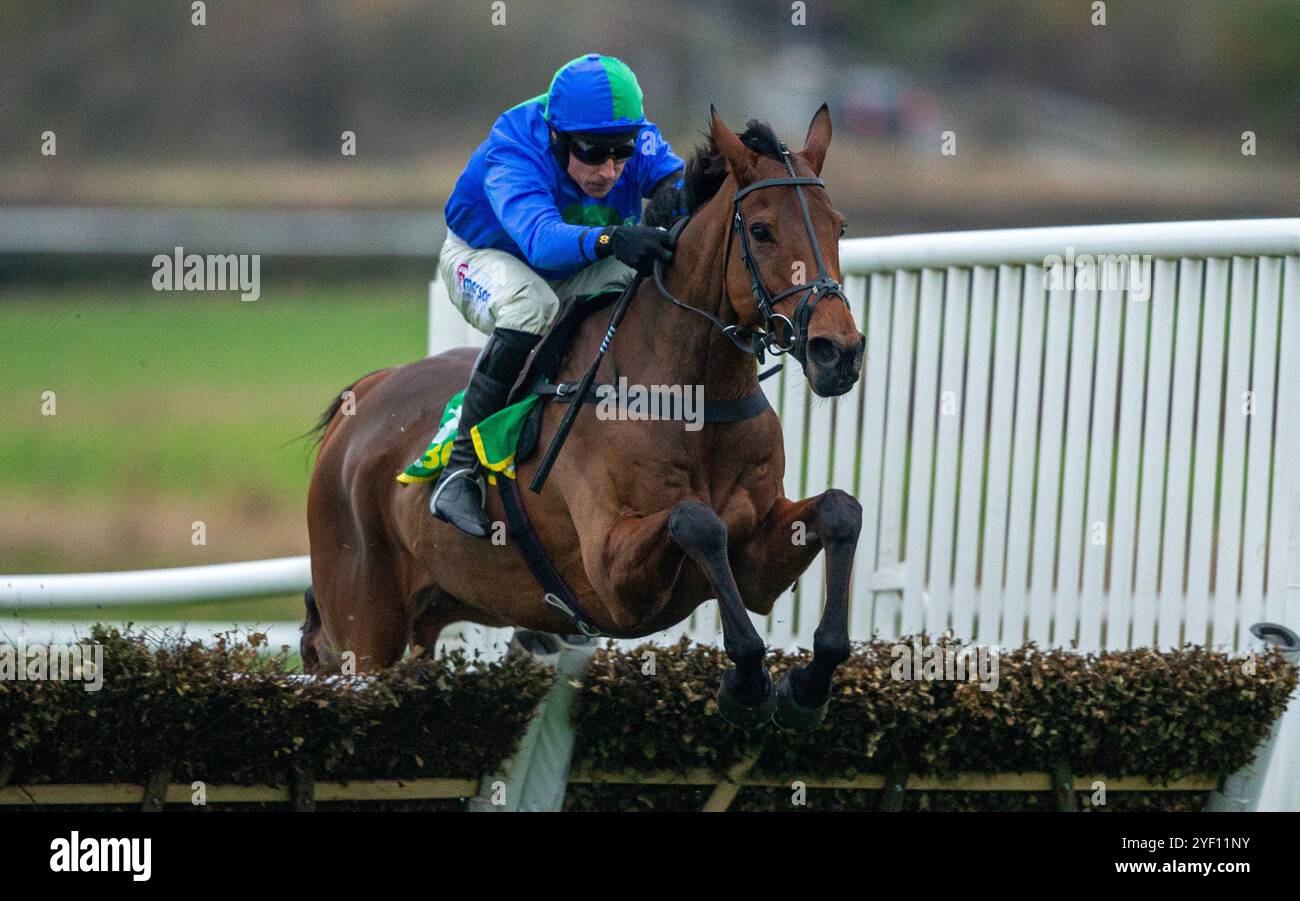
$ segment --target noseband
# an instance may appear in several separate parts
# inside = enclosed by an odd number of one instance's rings
[[[821,178],[796,176],[789,150],[783,142],[779,145],[782,159],[789,176],[762,180],[737,190],[733,198],[732,227],[729,231],[724,256],[722,289],[718,307],[726,293],[726,273],[734,236],[739,233],[742,259],[750,276],[751,291],[764,323],[763,329],[752,329],[726,323],[712,314],[684,303],[671,294],[664,285],[661,262],[656,262],[654,270],[655,283],[659,291],[674,304],[709,319],[740,349],[756,355],[761,364],[765,350],[777,356],[791,351],[802,364],[805,358],[809,323],[816,306],[826,297],[836,297],[847,305],[847,300],[839,283],[828,274],[801,186],[825,187]],[[764,284],[752,251],[740,204],[743,198],[755,190],[789,185],[794,188],[817,267],[817,277],[813,282],[796,284],[773,295]],[[790,318],[774,310],[776,304],[795,293],[802,293]],[[689,215],[678,221],[672,230],[674,236],[679,235],[689,219]]]

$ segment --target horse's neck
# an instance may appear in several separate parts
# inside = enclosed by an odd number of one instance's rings
[[[644,379],[687,385],[703,384],[705,397],[713,401],[738,398],[758,390],[755,358],[736,347],[709,319],[676,306],[660,293],[651,277],[644,280],[614,340],[613,363],[619,376],[627,376],[630,382]],[[705,220],[694,222],[683,232],[672,266],[665,273],[665,287],[684,303],[710,313],[726,322],[734,321],[734,315],[722,297],[726,227]]]

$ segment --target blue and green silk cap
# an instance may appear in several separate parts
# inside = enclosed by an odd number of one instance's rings
[[[545,117],[551,126],[560,132],[616,132],[633,130],[646,123],[643,108],[643,93],[632,71],[625,63],[613,57],[591,53],[568,62],[555,73],[546,97]]]

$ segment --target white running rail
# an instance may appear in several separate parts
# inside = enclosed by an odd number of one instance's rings
[[[309,556],[149,570],[96,573],[0,576],[0,609],[7,606],[32,609],[154,603],[187,603],[303,592],[310,581]]]

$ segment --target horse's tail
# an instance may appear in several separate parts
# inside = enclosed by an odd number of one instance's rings
[[[380,370],[376,370],[358,379],[337,394],[328,408],[324,411],[315,425],[307,431],[298,436],[295,440],[315,435],[312,445],[319,446],[323,439],[325,430],[343,405],[345,397],[351,391],[362,381]]]

